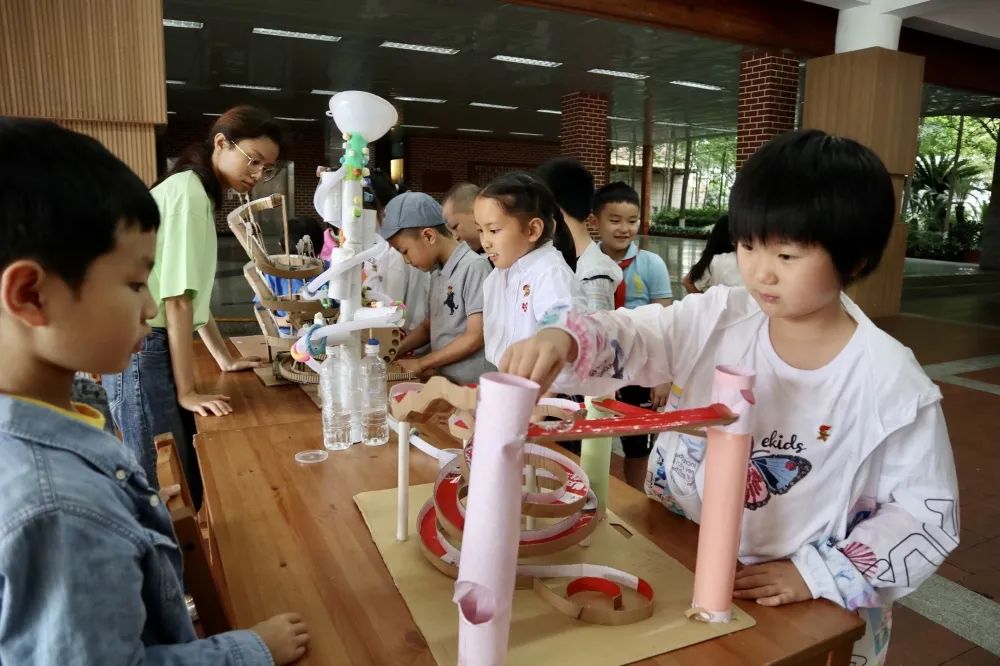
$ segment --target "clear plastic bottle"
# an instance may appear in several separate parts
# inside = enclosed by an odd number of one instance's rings
[[[339,348],[328,347],[326,358],[320,367],[320,392],[322,408],[323,437],[325,448],[329,450],[346,450],[352,445],[351,429],[351,416],[350,399],[346,389],[351,386],[350,367],[344,355],[345,350],[343,346]]]
[[[388,405],[387,386],[387,370],[386,365],[379,355],[379,342],[373,338],[368,340],[365,349],[365,357],[360,364],[361,408],[362,443],[369,446],[377,446],[385,444],[389,438],[389,432],[387,418]]]

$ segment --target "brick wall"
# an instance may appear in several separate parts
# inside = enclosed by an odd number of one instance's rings
[[[762,145],[775,136],[794,129],[799,78],[799,62],[776,51],[756,49],[745,49],[742,54],[739,84],[736,169]]]
[[[290,209],[290,214],[318,216],[313,208],[312,199],[317,184],[316,167],[326,163],[324,144],[324,127],[321,123],[285,124],[287,147],[281,158],[295,163],[294,205]],[[178,118],[171,116],[165,131],[157,139],[158,172],[162,174],[166,164],[166,159],[176,157],[190,144],[207,138],[215,117]],[[224,204],[216,213],[216,228],[221,233],[230,233],[224,217],[240,202],[235,197],[224,199]],[[339,136],[334,138],[335,144],[339,149],[340,141]]]
[[[485,185],[491,178],[506,172],[516,170],[532,170],[547,160],[559,154],[559,145],[554,143],[459,136],[422,136],[410,136],[406,141],[404,168],[404,181],[410,189],[424,192],[439,198],[454,184],[464,181]]]
[[[563,96],[561,102],[561,133],[560,154],[576,157],[591,171],[595,180],[595,187],[600,187],[608,182],[610,155],[608,140],[608,111],[609,103],[607,95],[600,93],[573,92]]]

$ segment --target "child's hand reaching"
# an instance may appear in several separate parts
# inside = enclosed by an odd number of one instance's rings
[[[544,394],[566,363],[575,360],[577,352],[576,342],[569,334],[557,329],[544,329],[532,337],[514,344],[506,350],[500,361],[498,368],[501,372],[505,372],[529,379],[540,385],[540,394]]]
[[[255,625],[253,629],[260,637],[270,652],[274,661],[277,666],[283,666],[294,663],[304,655],[309,639],[307,627],[299,614],[295,613],[282,613]]]
[[[734,598],[741,599],[755,600],[759,604],[765,606],[776,606],[813,599],[812,594],[795,565],[790,560],[778,560],[745,567],[736,572],[734,591]]]

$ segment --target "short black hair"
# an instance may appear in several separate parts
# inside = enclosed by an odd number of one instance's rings
[[[446,224],[423,227],[408,227],[399,230],[398,234],[403,234],[409,237],[417,237],[425,229],[432,229],[440,235],[444,237],[450,238],[453,236]]]
[[[772,139],[749,158],[737,175],[730,196],[728,212],[732,242],[767,242],[772,239],[821,246],[829,253],[844,285],[871,273],[878,265],[892,229],[895,215],[895,196],[889,173],[872,150],[851,139],[834,137],[818,129],[794,131]]]
[[[51,122],[39,120],[0,118],[0,221],[0,272],[17,260],[35,260],[47,271],[59,276],[75,291],[79,288],[91,263],[100,256],[113,250],[119,229],[136,226],[143,231],[154,231],[159,227],[160,217],[156,203],[139,177],[95,139],[62,128]]]
[[[603,186],[594,194],[593,205],[593,211],[596,216],[605,205],[613,203],[627,203],[640,207],[640,199],[638,194],[633,188],[623,181],[616,181]]]
[[[594,177],[578,159],[567,157],[558,157],[547,162],[537,169],[537,174],[551,192],[560,208],[576,220],[583,221],[592,213],[594,193]]]

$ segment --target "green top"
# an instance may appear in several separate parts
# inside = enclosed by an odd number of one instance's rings
[[[210,300],[215,277],[217,258],[217,240],[213,215],[213,205],[198,176],[192,171],[183,171],[171,176],[150,191],[160,210],[161,222],[157,237],[155,265],[149,279],[150,292],[157,304],[157,315],[149,322],[152,327],[166,328],[166,316],[163,302],[167,298],[186,294],[192,301],[194,331],[207,323],[210,317]]]

